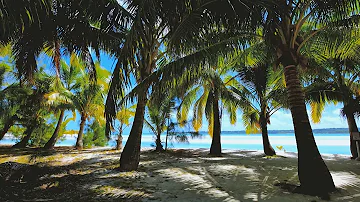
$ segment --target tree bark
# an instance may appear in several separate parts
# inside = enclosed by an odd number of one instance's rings
[[[56,144],[57,139],[60,131],[61,129],[62,124],[65,113],[65,110],[61,110],[57,125],[54,132],[52,136],[45,145],[44,148],[45,149],[53,149],[55,144]]]
[[[1,129],[0,138],[1,141],[11,127],[15,124],[15,120],[14,116],[12,117],[6,121],[4,126],[2,130]]]
[[[300,81],[297,68],[290,52],[285,52],[282,59],[282,63],[285,69],[284,74],[285,74],[286,86],[288,93],[288,99],[293,121],[298,153],[298,175],[300,183],[299,191],[306,193],[319,195],[331,192],[335,190],[335,186],[331,175],[318,150],[313,134],[306,108],[304,95]]]
[[[35,125],[32,125],[28,127],[25,132],[24,131],[25,136],[22,140],[14,145],[13,146],[12,148],[25,148],[27,145],[30,139],[32,134],[36,127]]]
[[[84,127],[86,122],[86,118],[83,114],[81,117],[81,120],[80,127],[77,139],[75,148],[79,150],[82,150],[83,148],[83,135]]]
[[[350,148],[352,156],[352,159],[354,159],[358,157],[359,156],[357,152],[356,142],[357,141],[353,140],[353,136],[352,133],[355,132],[359,132],[359,130],[356,123],[355,118],[353,113],[347,113],[346,116],[348,124],[349,131],[350,135]]]
[[[138,101],[135,114],[134,119],[130,133],[120,158],[120,170],[125,171],[132,171],[137,170],[140,159],[140,155],[141,141],[143,127],[144,121],[145,108],[147,101],[146,93],[147,89],[143,91],[143,93],[138,95]]]
[[[122,145],[123,139],[122,134],[119,134],[117,139],[116,150],[121,150],[122,149]]]
[[[271,145],[269,141],[267,125],[267,120],[265,116],[265,113],[267,112],[262,111],[260,117],[260,123],[262,135],[263,145],[263,147],[265,155],[269,156],[273,156],[276,155],[275,151]]]
[[[221,126],[220,121],[219,104],[219,100],[217,96],[214,91],[214,93],[213,114],[214,118],[213,131],[212,141],[210,149],[210,155],[217,156],[221,156]]]
[[[160,152],[163,151],[164,151],[161,141],[161,133],[159,133],[157,134],[156,143],[156,151]]]

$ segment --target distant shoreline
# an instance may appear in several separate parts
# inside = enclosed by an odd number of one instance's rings
[[[322,129],[313,129],[313,133],[331,134],[345,133],[349,133],[349,132],[348,128],[326,128]],[[294,133],[294,130],[268,130],[269,133],[274,134],[283,134]],[[239,131],[222,131],[221,133],[227,134],[230,133],[234,133],[245,134],[247,133],[243,130]],[[207,133],[207,131],[200,131],[200,133]]]

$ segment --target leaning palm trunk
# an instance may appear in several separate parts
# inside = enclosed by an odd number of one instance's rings
[[[213,132],[212,141],[210,149],[210,155],[217,156],[221,156],[221,129],[220,120],[219,105],[219,101],[216,95],[214,95],[213,111],[214,121],[213,128]]]
[[[83,133],[85,125],[86,119],[86,118],[83,114],[81,117],[80,129],[79,130],[77,139],[75,148],[79,150],[83,149]]]
[[[36,127],[35,125],[32,125],[28,127],[25,132],[24,131],[25,136],[22,140],[14,145],[13,146],[12,148],[25,148],[27,145],[30,139],[32,134]]]
[[[1,131],[0,136],[0,140],[2,140],[5,135],[9,130],[15,123],[15,119],[14,116],[12,117],[8,120],[6,121],[2,130]]]
[[[271,145],[269,139],[268,135],[267,122],[266,118],[264,114],[266,112],[261,112],[260,119],[261,132],[262,132],[263,147],[265,155],[269,156],[273,156],[276,155],[275,151]]]
[[[130,171],[137,170],[140,158],[140,154],[141,140],[144,121],[145,107],[147,102],[146,91],[142,92],[144,93],[138,95],[138,100],[136,110],[132,127],[129,136],[122,153],[120,159],[120,170],[125,171]]]
[[[359,132],[355,119],[355,118],[353,113],[347,113],[346,116],[348,124],[349,131],[350,135],[350,148],[352,156],[354,159],[358,157],[359,156],[357,152],[356,142],[353,138],[353,133]]]
[[[306,108],[304,96],[299,78],[298,71],[294,61],[292,61],[290,53],[282,57],[283,59],[282,63],[285,68],[284,75],[285,73],[286,86],[288,93],[288,99],[293,121],[298,153],[298,175],[300,183],[300,191],[313,194],[324,194],[335,190],[335,186],[331,175],[318,150],[313,134]]]
[[[53,149],[54,146],[57,140],[58,136],[58,135],[60,131],[64,116],[65,112],[65,110],[61,110],[58,122],[54,132],[52,136],[46,144],[45,143],[44,149]]]

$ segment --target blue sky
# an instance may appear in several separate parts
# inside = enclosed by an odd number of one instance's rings
[[[313,129],[328,128],[347,128],[347,122],[345,118],[340,115],[340,111],[342,107],[342,103],[335,105],[331,104],[325,107],[325,109],[320,123],[316,124],[312,123],[311,122]],[[292,130],[293,128],[291,114],[289,110],[280,110],[271,116],[271,123],[268,127],[269,130]],[[241,118],[241,113],[239,110],[237,115],[238,119],[235,125],[231,125],[229,119],[228,114],[223,114],[222,121],[222,131],[235,131],[244,130]],[[107,69],[112,73],[117,61],[106,54],[102,53],[101,56],[101,66]],[[78,114],[77,120],[69,123],[67,129],[78,130],[80,121],[80,117]],[[39,59],[39,65],[51,65],[51,59],[49,58],[43,57]],[[203,118],[204,121],[202,126],[201,131],[207,131],[208,125],[205,118]],[[124,132],[124,134],[128,134],[131,127],[128,127]],[[144,127],[144,132],[151,132],[146,128]],[[308,105],[308,112],[310,115],[310,109]],[[72,113],[68,113],[69,117]],[[189,115],[193,113],[190,111]],[[360,124],[359,120],[358,122],[359,126]]]

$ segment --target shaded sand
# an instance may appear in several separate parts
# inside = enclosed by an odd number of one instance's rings
[[[258,151],[246,151],[224,150],[224,157],[209,157],[207,149],[181,150],[172,150],[166,153],[156,153],[148,149],[142,151],[139,170],[135,172],[118,172],[120,152],[104,149],[86,150],[79,152],[66,147],[58,148],[54,151],[49,152],[33,149],[15,150],[0,146],[0,201],[195,201],[293,201],[321,201],[320,198],[291,193],[274,185],[278,183],[298,184],[296,153],[279,153],[280,157],[272,158],[263,157],[262,153]],[[348,156],[336,155],[323,155],[339,190],[330,196],[332,201],[360,201],[360,162],[350,160]]]

